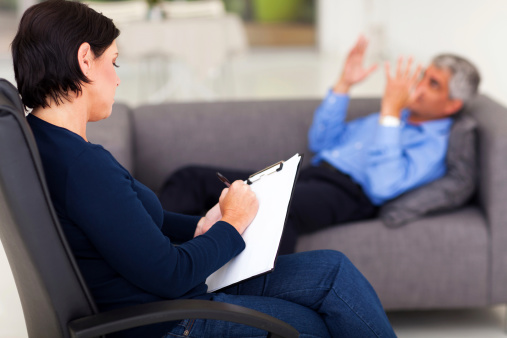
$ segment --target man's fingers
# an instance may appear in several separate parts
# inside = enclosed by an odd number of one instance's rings
[[[386,76],[388,80],[391,78],[390,69],[390,65],[388,61],[386,61],[384,65]]]
[[[358,49],[360,52],[364,52],[368,44],[368,40],[362,35],[359,36],[357,47],[358,45]]]
[[[368,42],[366,38],[362,35],[361,34],[352,48],[349,53],[349,57],[351,55],[364,54]]]
[[[360,37],[355,43],[350,50],[348,54],[349,56],[353,55],[358,52],[360,41]]]
[[[410,76],[410,72],[413,60],[413,57],[410,56],[408,59],[405,72],[405,78],[409,78]]]
[[[420,64],[419,63],[411,79],[411,82],[414,83],[418,81],[420,74],[422,70],[422,65]]]
[[[401,56],[399,57],[398,58],[397,63],[396,76],[397,78],[401,77],[401,74],[402,70],[401,72],[403,61],[403,57]]]

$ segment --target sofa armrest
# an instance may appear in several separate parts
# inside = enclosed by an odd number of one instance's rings
[[[466,113],[470,114],[478,123],[479,178],[477,199],[488,221],[491,244],[491,302],[496,303],[505,303],[507,298],[507,216],[505,212],[507,203],[507,148],[507,108],[484,95],[480,95],[467,106]]]

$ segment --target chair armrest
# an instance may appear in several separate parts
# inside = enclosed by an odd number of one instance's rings
[[[80,338],[95,337],[135,327],[163,322],[197,318],[228,321],[248,325],[270,332],[271,337],[298,337],[299,333],[290,325],[273,317],[255,310],[231,304],[204,300],[173,300],[143,304],[105,312],[71,321],[68,325],[72,338]]]

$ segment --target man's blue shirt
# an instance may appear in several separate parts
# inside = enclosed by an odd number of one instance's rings
[[[452,119],[446,118],[425,122],[418,125],[411,124],[406,121],[410,113],[407,109],[402,112],[401,123],[397,128],[379,125],[380,112],[345,123],[346,114],[349,102],[349,95],[334,94],[331,90],[315,113],[313,123],[309,131],[309,147],[316,154],[312,161],[315,166],[324,160],[349,176],[360,185],[373,204],[379,205],[409,190],[425,184],[443,176],[446,171],[445,159]]]

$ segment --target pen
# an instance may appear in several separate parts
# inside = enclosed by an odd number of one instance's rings
[[[228,187],[232,186],[231,185],[231,184],[227,178],[218,172],[216,172],[217,175],[220,180]]]

